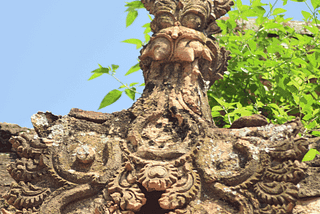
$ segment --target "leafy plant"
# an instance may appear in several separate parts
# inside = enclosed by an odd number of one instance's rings
[[[120,66],[112,64],[111,67],[103,67],[99,64],[99,68],[91,72],[92,76],[88,80],[95,79],[103,74],[107,74],[111,76],[121,84],[118,89],[114,89],[107,93],[101,102],[98,110],[108,106],[114,103],[122,96],[123,92],[131,99],[134,101],[136,94],[141,94],[136,89],[137,85],[139,87],[144,86],[144,83],[141,84],[137,82],[135,82],[128,84],[124,83],[116,77],[116,71]],[[126,8],[127,6],[126,12],[128,12],[126,19],[126,27],[129,27],[134,21],[137,18],[139,9],[144,9],[144,5],[139,1],[134,1],[125,4]],[[139,39],[132,38],[124,40],[122,42],[136,45],[136,49],[140,49],[143,45],[147,44],[150,39],[149,33],[151,32],[150,23],[146,23],[141,27],[145,28],[144,33],[145,41],[143,42]],[[126,76],[136,72],[140,70],[140,66],[138,61],[138,63],[134,65],[129,69],[125,75]],[[148,17],[152,20],[151,16]]]
[[[319,30],[314,24],[319,22],[316,15],[320,5],[313,3],[314,9],[310,12],[302,11],[305,15],[305,28],[311,32],[314,36],[300,34],[286,24],[291,19],[284,19],[284,8],[275,8],[277,1],[273,4],[268,5],[269,13],[265,9],[265,5],[259,0],[253,0],[250,5],[243,5],[240,0],[236,0],[235,9],[229,12],[229,20],[218,20],[218,24],[223,30],[222,34],[217,37],[221,46],[225,46],[232,52],[232,58],[229,62],[228,72],[224,75],[224,79],[220,80],[212,86],[208,94],[213,117],[218,127],[230,127],[233,121],[243,116],[259,113],[265,115],[272,123],[281,124],[296,117],[300,118],[306,129],[305,133],[311,133],[316,136],[320,136],[320,120],[319,116],[320,108],[320,79],[320,63],[319,34]],[[248,17],[255,17],[255,24],[258,28],[254,30],[244,27]],[[241,28],[236,28],[237,21]],[[284,6],[287,1],[283,1]]]
[[[99,109],[101,109],[116,102],[121,96],[123,92],[127,95],[130,99],[135,100],[135,95],[136,93],[140,94],[136,89],[136,85],[140,84],[135,82],[128,85],[123,83],[116,77],[115,78],[116,70],[120,67],[117,65],[112,64],[111,67],[102,67],[99,63],[99,68],[93,71],[92,72],[92,76],[88,79],[90,80],[94,79],[104,74],[107,74],[111,76],[117,80],[121,85],[118,89],[114,89],[107,94],[103,99],[100,104]],[[136,69],[134,65],[127,73],[131,72]],[[144,87],[144,84],[139,85]],[[124,89],[124,91],[123,90],[118,90],[120,89]]]
[[[320,24],[319,17],[320,0],[311,0],[311,6],[304,0],[292,0],[308,6],[309,11],[301,11],[304,18],[303,28],[313,35],[301,34],[287,24],[292,18],[284,19],[285,8],[277,8],[278,0],[271,4],[264,4],[259,0],[251,0],[249,5],[244,5],[241,0],[234,0],[235,6],[229,13],[229,19],[217,20],[218,25],[223,29],[222,34],[216,36],[220,45],[231,51],[232,58],[229,62],[228,70],[225,74],[223,79],[216,82],[208,92],[209,103],[212,110],[212,116],[217,126],[228,128],[239,117],[255,114],[261,114],[267,117],[272,123],[281,124],[296,117],[300,118],[305,128],[303,135],[310,134],[314,136],[320,136],[320,45],[319,28],[315,25]],[[124,89],[127,96],[134,100],[137,92],[135,86],[140,83],[125,84],[115,77],[117,66],[105,68],[99,65],[89,80],[93,79],[105,73],[110,75],[120,82],[121,86],[117,89],[111,90],[105,97],[101,103],[99,109],[118,101],[123,92],[118,89]],[[140,1],[134,1],[126,4],[127,10],[126,27],[130,26],[138,15],[138,10],[144,8]],[[150,40],[150,23],[143,25],[145,41],[132,38],[122,42],[133,44],[139,49]],[[303,160],[307,161],[320,152],[311,149]],[[257,29],[251,29],[246,26],[249,17],[254,18],[254,25]],[[127,75],[139,71],[139,62],[128,70]],[[288,0],[282,0],[283,5],[286,5]]]

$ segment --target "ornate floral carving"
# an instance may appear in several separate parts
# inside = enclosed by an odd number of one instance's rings
[[[158,209],[157,213],[179,214],[206,213],[214,213],[211,203],[223,213],[264,214],[290,213],[295,205],[298,195],[298,182],[304,177],[305,165],[300,161],[308,149],[308,140],[297,136],[303,127],[299,120],[294,120],[282,125],[273,125],[249,116],[241,120],[230,129],[217,129],[212,119],[206,92],[215,81],[222,78],[227,68],[230,52],[219,45],[212,35],[220,31],[215,21],[228,12],[234,3],[230,0],[142,0],[143,4],[155,17],[151,24],[154,34],[141,51],[140,62],[146,85],[143,95],[130,109],[110,114],[90,112],[74,109],[66,116],[56,116],[48,112],[32,115],[32,122],[38,135],[34,136],[23,134],[10,140],[20,158],[8,166],[8,171],[15,180],[5,198],[18,209],[16,213],[54,214],[69,213],[122,214],[138,214],[151,213],[147,208]]]
[[[145,204],[147,200],[136,183],[137,178],[135,169],[131,163],[127,162],[125,165],[116,175],[110,182],[108,186],[108,191],[114,202],[121,210],[128,211],[139,211],[141,207]]]
[[[190,163],[186,163],[183,168],[182,171],[183,175],[181,177],[176,183],[172,185],[172,187],[167,189],[166,192],[162,194],[161,198],[159,200],[160,207],[164,209],[169,210],[180,208],[182,208],[186,205],[192,200],[196,197],[200,189],[200,177],[195,171],[194,172]]]
[[[176,183],[178,174],[176,169],[173,165],[165,163],[150,163],[145,166],[140,171],[138,175],[138,181],[145,187],[147,191],[163,191],[171,187],[173,185],[172,184]]]

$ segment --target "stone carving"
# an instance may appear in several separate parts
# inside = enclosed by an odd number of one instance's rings
[[[227,13],[233,4],[230,0],[213,1],[209,0],[142,0],[145,6],[155,17],[151,24],[154,34],[148,44],[141,49],[140,63],[145,80],[146,87],[141,98],[129,109],[109,114],[90,112],[74,109],[66,116],[56,116],[49,112],[44,113],[40,112],[31,117],[37,135],[21,134],[10,139],[13,148],[21,157],[8,166],[8,171],[15,180],[5,197],[9,203],[17,209],[16,213],[51,213],[138,214],[147,213],[166,214],[219,213],[270,214],[291,213],[298,198],[299,189],[297,184],[302,180],[307,166],[300,161],[308,149],[308,139],[298,137],[298,133],[303,129],[299,120],[294,120],[282,125],[267,124],[265,118],[258,116],[244,117],[235,122],[231,129],[220,129],[215,126],[212,119],[206,92],[215,81],[222,78],[227,68],[229,53],[225,48],[219,46],[212,35],[220,31],[215,20]],[[6,214],[11,212],[3,209],[2,213]]]

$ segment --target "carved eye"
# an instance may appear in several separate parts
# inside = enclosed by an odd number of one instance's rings
[[[197,30],[201,29],[202,21],[199,15],[195,14],[190,12],[191,13],[188,13],[184,16],[183,17],[181,22],[182,26],[183,26]]]
[[[173,18],[172,14],[168,13],[162,13],[158,15],[157,15],[156,19],[156,23],[159,29],[159,30],[170,27],[174,26],[174,21],[175,23],[174,16]]]

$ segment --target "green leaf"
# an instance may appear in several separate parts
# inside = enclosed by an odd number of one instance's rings
[[[119,89],[126,88],[127,86],[127,84],[124,84],[120,86]]]
[[[146,28],[144,32],[144,34],[149,34],[147,33],[151,32],[151,30],[150,23],[148,23],[142,26],[142,27]]]
[[[211,115],[213,118],[222,116],[219,111],[217,112],[213,111],[212,110]]]
[[[254,7],[253,9],[256,14],[256,15],[261,16],[263,16],[265,14],[266,10],[261,6],[256,6],[258,7]]]
[[[272,14],[273,15],[278,15],[278,14],[286,12],[288,10],[286,10],[282,8],[278,8],[274,9],[274,10]]]
[[[134,21],[138,15],[138,12],[135,10],[131,10],[133,9],[129,10],[128,9],[128,13],[126,19],[126,27],[130,26]]]
[[[283,27],[283,25],[278,23],[273,23],[269,22],[271,23],[266,23],[264,27],[266,28],[264,29],[279,29]]]
[[[287,18],[282,22],[287,23],[289,21],[290,21],[294,18]],[[294,30],[294,29],[290,27],[286,26],[287,27],[290,29],[292,29],[293,32]]]
[[[137,64],[131,67],[125,75],[126,76],[139,70],[140,70],[140,66],[138,62]]]
[[[303,16],[306,22],[309,18],[313,17],[312,16],[309,12],[305,11],[301,11],[301,13]]]
[[[320,131],[312,131],[311,135],[312,134],[314,136],[320,137]]]
[[[102,75],[104,73],[95,73],[87,80],[91,80],[96,78]]]
[[[93,73],[101,73],[101,74],[105,73],[109,74],[110,69],[108,68],[103,67],[99,64],[98,63],[99,67],[100,68],[93,70],[95,71],[90,72]]]
[[[314,159],[318,153],[319,154],[320,154],[319,151],[318,151],[315,149],[310,149],[305,155],[303,159],[302,158],[302,162],[306,161],[310,161]]]
[[[214,98],[221,106],[225,106],[226,103],[221,99],[217,98],[219,97],[214,97]]]
[[[115,89],[111,91],[105,96],[100,104],[100,106],[98,110],[99,110],[114,103],[115,102],[121,97],[122,93],[123,92],[116,89]]]
[[[132,44],[135,44],[137,49],[141,48],[143,43],[142,42],[141,40],[132,38],[130,39],[128,39],[121,42]]]
[[[311,3],[314,9],[316,9],[316,8],[320,7],[320,1],[318,0],[311,0]]]
[[[131,87],[140,83],[136,82],[134,82],[129,85]]]
[[[319,32],[319,30],[317,26],[304,26],[305,28],[315,35]]]
[[[149,34],[145,34],[145,43],[149,42],[151,37],[150,36]]]
[[[248,43],[250,48],[252,52],[256,50],[257,46],[256,48],[256,42],[253,40],[249,40]]]
[[[132,89],[134,90],[126,89],[125,88],[125,92],[128,97],[133,100],[135,100],[135,92],[136,94],[134,86]]]
[[[303,120],[307,121],[313,118],[312,112],[309,113],[303,117]]]
[[[112,70],[115,71],[119,68],[119,65],[116,65],[112,64],[111,67],[112,65]]]
[[[126,5],[124,6],[128,7],[138,9],[144,8],[144,6],[142,2],[140,1],[135,1],[131,2],[126,2]]]
[[[224,109],[220,106],[216,106],[212,107],[211,111],[221,111]]]
[[[317,120],[313,120],[313,121],[306,125],[305,124],[305,128],[309,129],[313,129],[318,125],[316,121]]]

